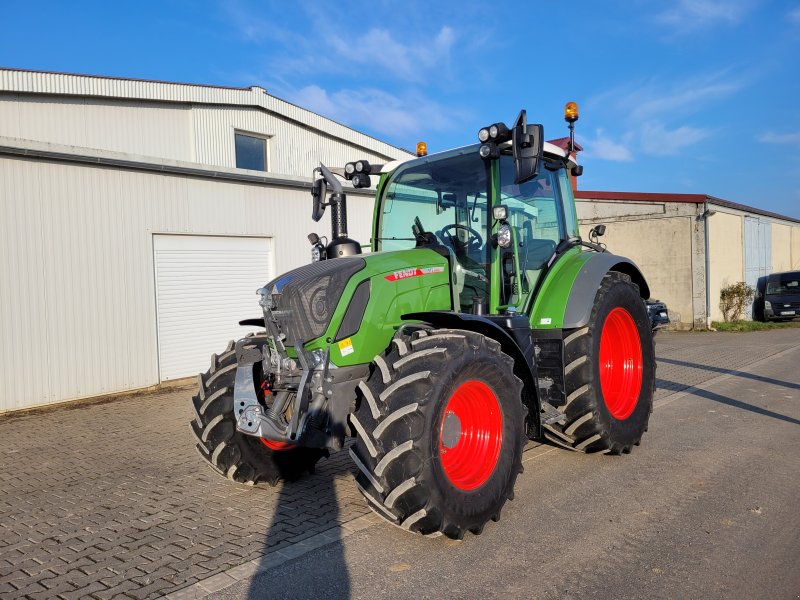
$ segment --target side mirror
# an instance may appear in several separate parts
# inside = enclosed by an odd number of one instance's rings
[[[606,230],[606,226],[602,224],[595,226],[590,232],[590,237],[602,237],[604,234]]]
[[[312,187],[312,197],[313,201],[312,214],[312,219],[316,222],[320,221],[325,211],[325,201],[327,193],[327,185],[324,178],[320,177],[313,182]]]
[[[515,183],[519,185],[534,178],[538,172],[538,165],[543,153],[543,125],[537,124],[528,126],[526,118],[526,112],[523,108],[519,115],[512,130],[512,148],[516,172]]]

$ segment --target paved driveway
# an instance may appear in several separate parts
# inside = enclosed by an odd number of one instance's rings
[[[340,453],[319,464],[316,474],[286,487],[246,487],[228,482],[211,471],[198,456],[187,424],[191,417],[188,399],[193,390],[181,389],[122,398],[101,404],[59,408],[36,414],[0,418],[0,598],[107,598],[116,597],[155,598],[165,594],[190,597],[216,590],[235,581],[237,571],[242,578],[273,560],[276,564],[369,526],[373,519],[351,480],[351,465],[347,453]],[[658,334],[657,400],[798,346],[799,330],[780,330],[745,334]],[[532,443],[528,453],[542,452]]]

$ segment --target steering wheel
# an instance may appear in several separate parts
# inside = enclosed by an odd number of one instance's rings
[[[466,252],[468,255],[470,251],[477,252],[483,245],[483,239],[478,231],[466,225],[458,224],[448,224],[437,233],[443,238],[447,237],[451,242],[453,249],[458,253]],[[466,231],[471,235],[465,243],[462,242],[449,231],[453,229],[461,229]]]

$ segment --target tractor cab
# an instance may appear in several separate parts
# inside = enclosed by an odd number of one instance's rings
[[[392,171],[379,190],[373,241],[375,250],[384,251],[431,247],[450,259],[454,310],[465,313],[486,314],[526,311],[542,274],[561,242],[575,238],[578,234],[573,198],[563,151],[547,143],[532,178],[517,183],[517,170],[510,143],[505,143],[496,159],[488,160],[481,155],[477,144],[429,157],[422,157],[404,164]]]

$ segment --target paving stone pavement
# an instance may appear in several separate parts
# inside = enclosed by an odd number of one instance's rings
[[[342,523],[362,522],[369,511],[351,480],[352,467],[346,451],[321,462],[316,473],[288,486],[246,487],[226,481],[205,465],[196,452],[188,424],[191,414],[188,398],[194,390],[187,388],[123,397],[100,404],[60,407],[42,412],[0,417],[0,598],[156,598],[202,581],[205,587],[219,585],[212,577],[276,551],[291,554],[303,540],[333,540]],[[800,329],[739,334],[660,333],[657,337],[657,399],[785,350],[800,342]]]

